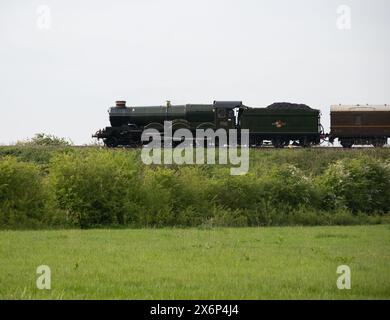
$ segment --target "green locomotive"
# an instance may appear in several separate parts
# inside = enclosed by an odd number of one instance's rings
[[[321,136],[320,112],[305,105],[285,103],[277,103],[265,108],[250,108],[243,105],[241,101],[216,101],[212,104],[199,104],[171,105],[168,100],[166,106],[133,106],[127,107],[125,101],[117,101],[116,106],[109,109],[109,117],[111,126],[97,132],[92,136],[103,140],[106,146],[110,147],[123,146],[138,146],[142,145],[141,136],[142,132],[147,129],[156,129],[162,134],[164,130],[164,121],[171,121],[173,131],[183,128],[188,129],[194,133],[198,129],[211,129],[215,130],[222,129],[249,129],[250,145],[254,147],[272,143],[274,147],[281,148],[291,143],[304,147],[319,144]]]

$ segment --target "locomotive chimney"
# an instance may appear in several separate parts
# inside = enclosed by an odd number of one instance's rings
[[[116,107],[121,108],[122,106],[122,108],[126,107],[126,101],[116,101]]]

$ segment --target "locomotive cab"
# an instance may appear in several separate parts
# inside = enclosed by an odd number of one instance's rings
[[[228,130],[231,129],[235,129],[237,125],[235,110],[238,110],[244,107],[241,101],[214,101],[213,107],[214,105],[215,120],[216,128],[220,128]]]

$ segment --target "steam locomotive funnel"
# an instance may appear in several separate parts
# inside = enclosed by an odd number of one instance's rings
[[[116,101],[116,107],[122,108],[126,107],[126,101]]]

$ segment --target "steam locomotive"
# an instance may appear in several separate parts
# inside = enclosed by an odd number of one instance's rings
[[[198,104],[172,105],[168,100],[165,106],[126,106],[126,101],[117,101],[115,106],[108,109],[110,126],[96,132],[92,137],[103,140],[106,146],[111,148],[119,146],[128,147],[137,147],[142,145],[141,136],[143,131],[147,129],[155,129],[163,135],[165,121],[171,121],[173,131],[184,128],[194,133],[198,129],[210,129],[214,130],[223,129],[249,129],[249,143],[251,147],[259,147],[265,145],[271,145],[277,148],[282,148],[291,144],[305,148],[318,145],[327,138],[332,144],[337,138],[344,148],[350,148],[355,144],[381,147],[385,145],[390,135],[390,106],[357,105],[331,106],[331,132],[326,135],[320,121],[320,111],[304,104],[282,103],[275,103],[265,108],[253,108],[246,106],[240,101],[216,101],[212,104]]]

